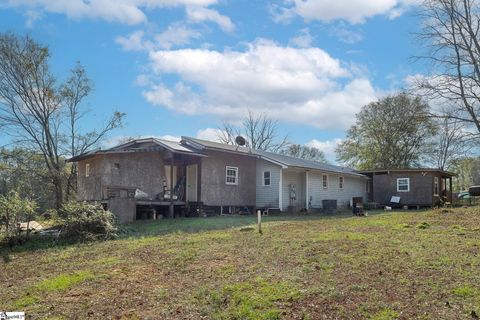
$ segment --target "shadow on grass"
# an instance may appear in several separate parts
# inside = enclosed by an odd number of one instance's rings
[[[238,228],[258,223],[256,215],[233,215],[231,216],[218,216],[203,218],[197,217],[138,221],[120,226],[118,239],[135,238],[147,236],[154,236],[180,232],[187,233],[195,233],[214,230],[224,230],[234,228]],[[50,236],[32,235],[31,239],[27,242],[23,244],[10,247],[0,247],[0,256],[4,263],[8,263],[11,259],[10,255],[25,252],[32,252],[40,250],[59,249],[65,248],[72,245],[78,245],[78,242],[65,240],[66,239],[55,241],[55,236]],[[262,217],[262,222],[265,223],[277,221],[304,221],[324,219],[334,219],[351,217],[350,212],[344,212],[332,215],[316,214],[284,214],[265,216]]]

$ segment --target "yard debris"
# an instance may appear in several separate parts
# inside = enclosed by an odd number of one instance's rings
[[[23,231],[27,231],[27,229],[30,231],[39,231],[44,229],[42,225],[35,221],[31,221],[28,223],[26,222],[20,223],[20,230]]]

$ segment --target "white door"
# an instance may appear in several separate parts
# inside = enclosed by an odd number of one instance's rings
[[[196,202],[197,200],[197,166],[196,164],[194,165],[187,165],[186,170],[187,168],[186,179],[186,199],[187,201]]]

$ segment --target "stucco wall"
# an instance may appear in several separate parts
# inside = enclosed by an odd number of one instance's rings
[[[392,196],[397,196],[401,197],[401,203],[407,205],[432,205],[433,187],[433,178],[431,172],[426,172],[422,174],[421,172],[392,172],[394,173],[387,174],[373,175],[373,191],[374,201],[380,204],[385,205],[389,204]],[[397,192],[397,178],[410,178],[410,192]]]
[[[213,151],[207,151],[208,157],[202,158],[201,163],[201,200],[205,205],[214,206],[255,206],[256,194],[255,188],[256,184],[256,158],[247,156],[230,153]],[[238,185],[227,185],[225,180],[226,170],[226,166],[238,167],[238,172],[239,178]]]
[[[281,170],[280,166],[264,160],[257,159],[256,164],[256,206],[260,208],[279,208],[279,183]],[[263,175],[265,171],[270,171],[271,181],[270,186],[265,186],[264,183]]]

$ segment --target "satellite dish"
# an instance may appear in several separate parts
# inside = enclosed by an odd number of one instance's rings
[[[246,143],[245,137],[244,139],[242,136],[237,136],[235,139],[236,144],[240,146],[244,146]]]

